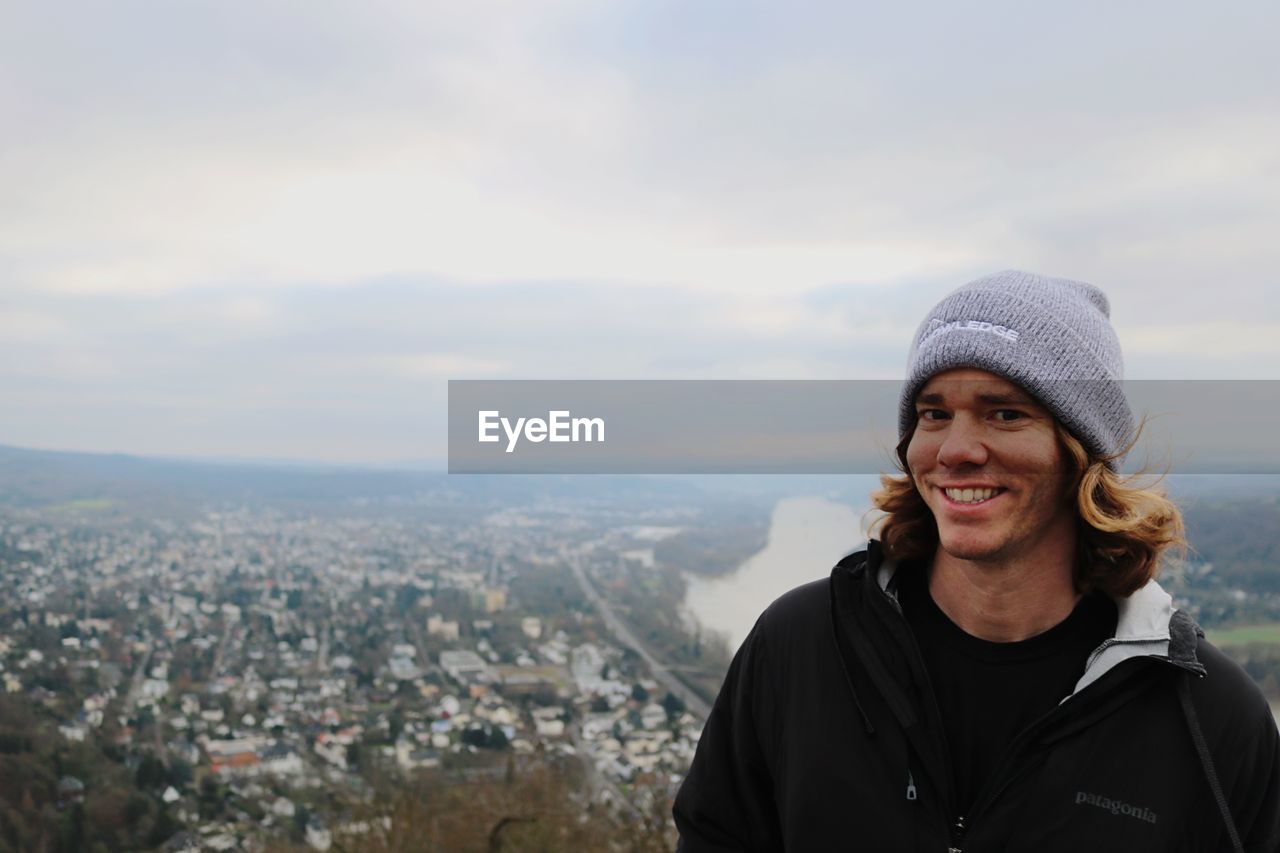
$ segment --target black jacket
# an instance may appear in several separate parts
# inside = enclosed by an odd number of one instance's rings
[[[790,591],[765,610],[738,651],[705,726],[692,766],[673,804],[681,851],[891,851],[1047,853],[1179,851],[1280,851],[1280,738],[1270,710],[1259,689],[1240,668],[1203,639],[1203,633],[1154,581],[1118,604],[1117,635],[1096,650],[1073,694],[1017,738],[970,815],[955,814],[941,724],[918,648],[892,592],[892,567],[873,540],[867,550],[845,557],[827,578]]]

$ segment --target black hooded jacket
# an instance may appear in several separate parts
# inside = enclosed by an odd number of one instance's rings
[[[1154,581],[1118,604],[1117,634],[1094,651],[1073,693],[1017,738],[969,815],[956,814],[941,724],[920,653],[891,589],[892,566],[873,539],[867,550],[845,557],[827,578],[792,590],[766,609],[736,654],[702,734],[692,766],[674,802],[681,851],[912,851],[982,853],[1092,853],[1164,851],[1280,851],[1280,736],[1263,694],[1241,669],[1205,640],[1198,627]]]

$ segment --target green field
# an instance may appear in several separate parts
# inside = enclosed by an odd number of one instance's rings
[[[1242,626],[1210,631],[1206,632],[1209,640],[1219,647],[1237,646],[1251,644],[1263,644],[1280,645],[1280,623]]]
[[[87,498],[85,499],[78,499],[58,504],[50,505],[46,508],[53,512],[72,512],[85,511],[91,512],[107,510],[113,506],[113,500],[106,498]]]

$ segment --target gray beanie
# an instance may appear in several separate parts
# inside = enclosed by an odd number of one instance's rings
[[[1123,367],[1119,342],[1109,321],[1109,302],[1102,291],[1089,283],[1010,270],[979,278],[952,292],[931,310],[913,338],[900,399],[899,436],[905,439],[916,419],[914,397],[931,376],[953,368],[973,367],[997,374],[1019,385],[1049,409],[1093,454],[1116,458],[1127,446],[1133,433],[1133,418],[1122,387]]]

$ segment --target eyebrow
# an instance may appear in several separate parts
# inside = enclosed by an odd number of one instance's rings
[[[1027,396],[1015,393],[983,393],[976,396],[979,402],[989,405],[1033,405],[1033,401]],[[945,403],[945,395],[939,392],[933,392],[920,395],[917,399],[917,404],[940,405]]]

